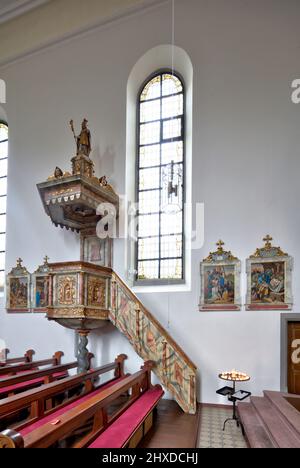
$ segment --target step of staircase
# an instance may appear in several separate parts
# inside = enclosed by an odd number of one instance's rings
[[[279,447],[271,439],[268,433],[265,429],[263,424],[260,419],[255,409],[251,403],[239,403],[238,408],[239,414],[242,422],[244,426],[245,431],[248,442],[251,448],[260,448],[264,449],[275,448]]]
[[[290,404],[286,398],[296,399],[300,400],[300,396],[294,395],[288,395],[272,391],[265,391],[264,395],[268,400],[276,409],[289,427],[295,432],[300,440],[300,413],[295,407]]]
[[[297,437],[297,435],[291,428],[284,419],[281,414],[267,397],[251,397],[251,403],[255,410],[270,438],[274,444],[281,448],[300,448],[300,438]]]

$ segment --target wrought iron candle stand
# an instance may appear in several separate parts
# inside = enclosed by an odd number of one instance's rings
[[[223,431],[225,431],[226,426],[227,422],[232,421],[236,421],[237,427],[241,427],[243,435],[245,435],[244,427],[238,415],[237,410],[237,402],[242,401],[251,396],[251,393],[243,390],[236,392],[236,382],[245,382],[250,381],[250,377],[246,374],[235,371],[231,372],[226,372],[219,374],[219,378],[223,380],[232,382],[233,386],[232,387],[226,386],[216,391],[216,393],[228,397],[228,401],[232,402],[233,406],[233,413],[231,418],[229,418],[224,422]]]

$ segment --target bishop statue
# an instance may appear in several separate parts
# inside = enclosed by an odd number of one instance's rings
[[[74,128],[74,124],[73,120],[70,121],[70,125],[73,132],[77,147],[77,155],[84,155],[88,157],[89,157],[91,150],[91,135],[90,131],[87,126],[88,120],[84,119],[82,123],[81,133],[77,136],[76,136]]]

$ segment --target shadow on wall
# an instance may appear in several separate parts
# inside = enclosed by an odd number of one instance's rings
[[[8,123],[6,122],[8,122],[7,117],[7,115],[3,107],[3,106],[0,105],[0,121]]]
[[[116,332],[116,328],[112,324],[108,322],[106,326],[100,329],[93,331],[90,335],[89,340],[90,344],[89,349],[95,356],[94,361],[94,365],[104,365],[114,360],[116,356],[112,358],[111,353],[111,345],[112,335]]]
[[[95,162],[95,170],[96,176],[101,176],[105,175],[108,177],[110,185],[114,186],[114,181],[113,177],[115,165],[116,155],[115,148],[111,145],[106,147],[105,151],[101,153],[99,145],[97,145],[92,151],[91,155],[91,159]]]

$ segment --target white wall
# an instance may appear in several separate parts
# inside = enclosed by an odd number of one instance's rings
[[[296,313],[300,302],[300,292],[296,282],[299,276],[299,215],[298,202],[300,106],[292,104],[290,98],[290,84],[300,73],[298,61],[300,38],[299,27],[300,3],[296,0],[176,0],[176,44],[184,49],[191,58],[194,69],[193,203],[205,202],[205,244],[202,250],[192,251],[192,291],[172,294],[142,294],[141,298],[199,367],[200,379],[199,396],[203,402],[225,402],[214,394],[220,383],[217,377],[219,371],[235,367],[248,372],[253,380],[246,386],[257,395],[264,389],[280,389],[280,312],[199,313],[198,306],[200,286],[199,263],[221,236],[233,252],[243,260],[259,246],[264,235],[269,232],[283,249],[295,257],[294,288]],[[35,184],[46,179],[57,165],[69,170],[69,161],[74,152],[73,141],[67,124],[72,116],[79,126],[80,118],[88,116],[94,139],[93,157],[102,174],[107,174],[121,195],[125,189],[126,107],[126,89],[128,77],[137,60],[151,48],[171,41],[171,3],[135,16],[27,59],[0,71],[0,77],[7,81],[7,103],[4,107],[9,118],[10,138],[7,268],[11,268],[19,254],[32,271],[47,252],[52,261],[79,259],[79,245],[76,236],[53,227],[44,213]],[[41,316],[8,316],[3,309],[0,315],[1,334],[6,338],[8,346],[18,354],[29,346],[35,347],[42,356],[61,348],[70,359],[73,353],[73,333],[47,321]],[[130,354],[127,370],[135,370],[139,363],[126,341],[118,332],[112,331],[103,338],[97,335],[92,340],[92,350],[97,351],[99,361],[107,362],[121,351]],[[116,241],[115,268],[125,277],[124,241]],[[242,295],[246,293],[245,261],[243,262]]]

